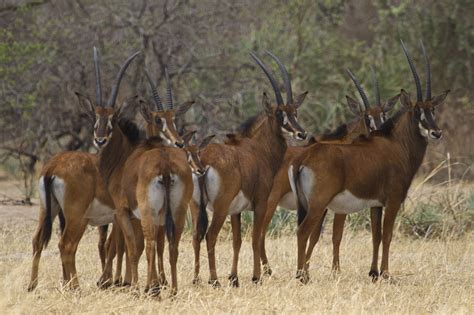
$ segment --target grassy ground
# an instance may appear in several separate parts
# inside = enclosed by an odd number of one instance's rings
[[[40,266],[40,280],[38,288],[33,294],[25,291],[29,279],[31,256],[30,239],[34,230],[34,207],[10,207],[17,215],[1,222],[0,229],[0,308],[9,313],[68,313],[72,312],[105,313],[130,312],[215,313],[231,312],[240,313],[256,312],[351,313],[369,312],[374,313],[474,313],[474,234],[468,233],[461,238],[448,240],[415,240],[404,236],[395,238],[392,244],[391,269],[396,280],[395,284],[382,283],[372,284],[367,275],[371,256],[370,234],[363,232],[349,232],[345,234],[341,250],[342,272],[333,278],[330,271],[331,254],[330,231],[326,232],[313,257],[311,270],[312,282],[304,287],[294,280],[296,257],[295,238],[292,234],[269,240],[268,247],[271,261],[274,268],[274,276],[265,279],[262,286],[255,286],[250,282],[252,254],[248,235],[243,243],[240,260],[240,276],[241,288],[233,289],[226,286],[220,289],[212,289],[206,284],[196,286],[191,284],[193,257],[190,235],[186,235],[181,244],[179,262],[179,293],[174,301],[164,292],[161,299],[133,298],[129,293],[116,290],[101,291],[94,285],[100,274],[100,264],[96,249],[97,233],[95,229],[89,228],[78,249],[77,261],[82,291],[74,293],[62,290],[60,284],[61,270],[56,235],[54,235],[50,246],[44,253]],[[231,264],[231,242],[228,233],[224,233],[217,246],[217,265],[219,278],[224,284]],[[140,284],[145,284],[145,259],[140,262]],[[203,253],[202,279],[207,280],[208,274],[206,260]]]

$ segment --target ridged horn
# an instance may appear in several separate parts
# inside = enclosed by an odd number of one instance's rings
[[[375,69],[372,65],[371,67],[372,77],[374,89],[375,97],[375,105],[377,106],[381,106],[380,88],[377,76],[375,70]]]
[[[100,65],[100,61],[98,49],[94,46],[93,49],[93,56],[95,69],[96,81],[96,106],[102,106],[102,93],[101,82]]]
[[[150,87],[155,105],[155,109],[158,111],[164,111],[164,109],[161,100],[157,91],[156,86],[147,70],[145,68],[145,74]]]
[[[142,52],[138,51],[137,51],[129,57],[128,58],[122,66],[118,74],[113,86],[112,91],[107,103],[107,106],[112,107],[115,105],[116,100],[118,93],[121,81],[128,67],[133,60],[135,58]]]
[[[425,94],[426,92],[425,99],[426,100],[431,100],[431,74],[430,61],[425,49],[422,39],[420,42],[425,63],[426,79],[426,89]]]
[[[249,53],[252,58],[260,67],[263,70],[270,82],[274,91],[277,103],[279,106],[284,105],[280,90],[274,78],[266,67],[260,59],[252,52]]]
[[[346,70],[351,79],[356,87],[362,99],[366,110],[370,108],[369,102],[366,94],[362,87],[354,75],[349,68],[346,68]]]
[[[264,51],[269,55],[269,56],[273,58],[278,65],[284,81],[286,96],[286,104],[288,105],[293,104],[293,96],[290,77],[288,72],[286,68],[276,55],[275,55],[271,52],[267,50]]]
[[[417,101],[423,101],[423,98],[422,93],[420,80],[417,72],[412,59],[408,52],[406,47],[402,39],[400,39],[403,50],[409,64],[415,82],[417,94]]]
[[[167,87],[167,104],[168,110],[169,110],[173,109],[173,105],[172,90],[171,83],[167,67],[165,67],[165,75]]]

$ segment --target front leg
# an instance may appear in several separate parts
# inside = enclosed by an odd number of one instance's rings
[[[371,228],[372,232],[373,252],[371,267],[369,272],[369,276],[372,277],[373,282],[377,281],[379,275],[378,264],[379,249],[382,237],[382,207],[373,207],[370,209],[371,213]]]
[[[239,287],[238,272],[237,273],[239,254],[242,242],[241,233],[241,213],[231,216],[231,220],[233,239],[233,261],[232,266],[231,273],[229,277],[230,285],[234,287]]]
[[[395,220],[401,204],[401,200],[394,200],[388,202],[385,210],[385,214],[383,222],[382,247],[383,246],[382,258],[381,267],[381,277],[384,279],[391,279],[391,276],[389,272],[389,253],[391,241],[393,233],[393,229]]]

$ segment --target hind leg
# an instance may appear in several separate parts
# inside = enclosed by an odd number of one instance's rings
[[[145,247],[144,240],[143,230],[142,229],[140,220],[132,218],[131,222],[134,232],[136,242],[137,254],[137,260],[138,262],[140,258],[143,253]],[[122,285],[126,286],[130,285],[131,281],[131,267],[130,263],[128,259],[128,253],[126,256],[126,270],[124,280],[122,284]]]
[[[342,239],[345,220],[347,215],[345,214],[335,214],[334,218],[333,227],[333,234],[332,238],[333,246],[333,256],[332,271],[335,272],[339,272],[340,270],[340,259],[339,261],[340,244]]]
[[[35,289],[38,283],[38,275],[39,263],[41,255],[43,249],[43,245],[41,240],[42,232],[42,224],[46,217],[45,210],[42,206],[40,209],[40,213],[38,222],[38,226],[35,233],[32,241],[33,251],[33,259],[31,273],[31,277],[30,282],[28,286],[28,291],[31,291]]]
[[[297,260],[297,277],[302,283],[306,284],[309,280],[309,275],[305,266],[310,259],[310,255],[307,255],[306,249],[308,244],[308,239],[311,233],[315,228],[316,226],[321,224],[329,198],[323,198],[314,192],[308,203],[309,207],[305,216],[298,227],[297,234],[297,249],[298,253]]]
[[[103,225],[98,227],[99,234],[99,238],[98,249],[101,262],[102,270],[103,271],[105,267],[106,261],[107,252],[106,248],[108,225]]]
[[[87,225],[87,220],[76,220],[69,218],[66,224],[66,226],[59,243],[59,247],[61,255],[61,259],[65,270],[65,277],[64,281],[66,286],[72,289],[78,289],[79,285],[75,261],[75,257],[78,245],[84,233],[85,229]]]
[[[192,242],[194,253],[194,276],[192,282],[194,284],[199,284],[200,282],[199,274],[200,270],[200,248],[201,240],[199,239],[198,226],[198,222],[199,210],[197,205],[192,199],[189,205],[189,207],[191,214],[193,229],[193,238]]]
[[[106,288],[110,286],[113,282],[112,275],[113,272],[112,267],[113,261],[116,255],[116,251],[117,233],[118,224],[114,222],[112,226],[111,232],[106,242],[107,253],[106,262],[104,267],[100,278],[97,283],[98,288]]]
[[[231,273],[229,277],[230,285],[234,287],[239,287],[239,283],[237,271],[238,265],[239,254],[242,242],[241,233],[241,213],[231,216],[231,220],[233,239],[233,259]]]
[[[158,276],[159,282],[161,286],[167,286],[168,284],[167,280],[166,279],[164,268],[164,264],[163,259],[164,259],[165,237],[165,230],[164,226],[159,226],[157,227],[156,236],[157,247],[158,267]]]
[[[306,262],[304,268],[307,273],[309,269],[309,257],[311,257],[313,251],[315,246],[319,240],[324,222],[325,217],[327,213],[327,208],[324,212],[320,223],[315,225],[315,226],[312,232],[311,231],[310,239],[306,255],[307,257]]]
[[[211,284],[215,287],[220,287],[220,284],[217,278],[216,264],[215,259],[215,247],[217,239],[218,234],[220,231],[225,221],[226,215],[225,213],[219,213],[215,212],[212,218],[211,224],[210,224],[208,232],[206,235],[206,242],[208,254],[209,268],[210,273],[209,284]],[[227,210],[227,208],[224,209]]]

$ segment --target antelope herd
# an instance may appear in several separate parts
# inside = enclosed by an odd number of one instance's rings
[[[272,274],[265,247],[265,234],[277,206],[297,210],[297,261],[296,276],[303,284],[309,281],[309,263],[328,209],[334,212],[333,239],[333,271],[340,271],[339,250],[345,219],[348,214],[370,208],[373,240],[373,256],[369,274],[373,281],[391,278],[389,271],[389,252],[395,218],[424,156],[429,139],[440,140],[442,133],[435,121],[435,108],[444,102],[449,90],[436,97],[431,97],[431,75],[429,59],[422,42],[421,48],[424,59],[426,88],[424,99],[420,80],[414,63],[402,40],[401,45],[415,82],[416,102],[404,91],[382,103],[376,73],[372,68],[375,100],[372,105],[356,76],[347,68],[347,73],[361,96],[362,104],[347,95],[348,106],[357,117],[355,122],[343,125],[331,133],[310,137],[297,120],[298,111],[308,92],[294,97],[289,73],[279,58],[269,51],[265,52],[278,66],[282,78],[286,102],[282,98],[281,86],[261,59],[254,52],[249,55],[262,70],[272,86],[276,104],[263,92],[263,111],[242,124],[236,133],[227,134],[223,143],[210,143],[214,135],[206,136],[199,145],[192,142],[196,130],[181,134],[175,124],[175,118],[183,115],[195,102],[189,101],[175,108],[168,70],[164,69],[166,81],[166,105],[162,102],[151,74],[144,71],[151,95],[152,103],[139,96],[127,97],[120,106],[116,105],[121,81],[128,67],[141,53],[137,51],[124,62],[113,85],[107,103],[103,102],[99,51],[94,47],[96,87],[96,101],[76,92],[81,106],[94,122],[93,141],[99,153],[67,152],[56,154],[43,168],[38,185],[41,204],[37,229],[33,239],[33,259],[29,292],[37,288],[39,260],[51,237],[53,220],[58,216],[60,228],[60,250],[64,284],[73,290],[79,287],[75,258],[78,245],[88,224],[99,227],[99,253],[103,270],[97,285],[103,288],[113,285],[128,285],[138,289],[138,263],[144,249],[148,266],[145,292],[153,296],[159,295],[161,288],[168,285],[164,270],[163,258],[166,238],[168,242],[171,274],[171,295],[178,293],[178,248],[189,208],[193,222],[194,274],[193,283],[199,282],[201,240],[206,240],[209,269],[209,285],[220,287],[216,270],[215,248],[218,235],[226,219],[230,215],[233,241],[233,259],[229,279],[231,286],[239,286],[238,263],[241,242],[241,214],[243,210],[253,210],[252,248],[253,252],[253,282],[259,283],[263,274]],[[145,130],[141,130],[134,119],[138,111],[146,123]],[[300,146],[288,146],[286,136],[304,144]],[[388,117],[400,98],[402,109]],[[380,271],[378,264],[380,242],[383,245]],[[126,272],[122,278],[122,262],[125,253]],[[108,224],[114,225],[108,238]],[[116,262],[115,275],[112,266],[114,258]],[[209,225],[208,213],[213,213]]]

